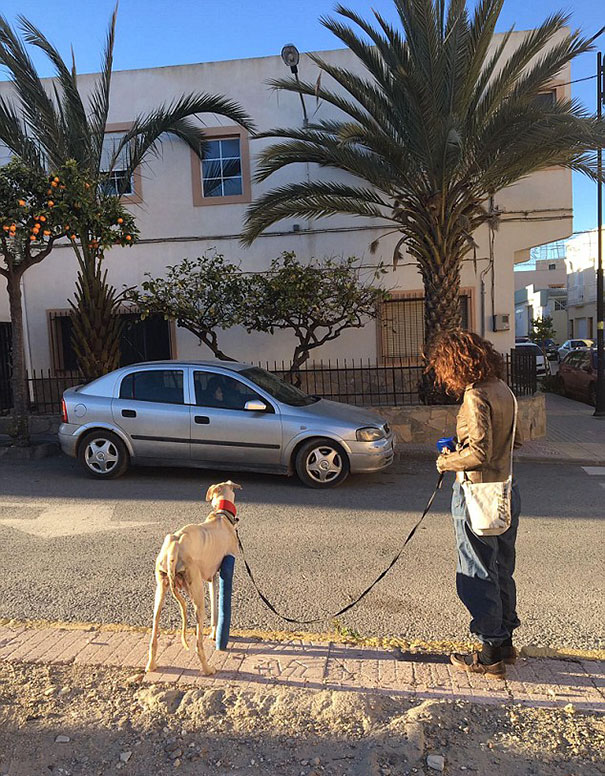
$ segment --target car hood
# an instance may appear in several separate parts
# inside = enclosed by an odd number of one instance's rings
[[[367,426],[381,426],[386,422],[379,414],[367,409],[344,403],[321,399],[315,403],[307,406],[291,408],[298,415],[305,415],[310,418],[336,420],[356,428]]]

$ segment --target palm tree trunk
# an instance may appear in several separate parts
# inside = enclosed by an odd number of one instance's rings
[[[7,280],[11,324],[12,348],[12,367],[11,386],[13,398],[12,428],[11,432],[16,446],[24,447],[30,444],[27,378],[25,362],[22,299],[20,282],[21,276],[12,272]]]
[[[81,267],[77,277],[75,299],[71,304],[73,325],[72,332],[72,344],[84,377],[88,382],[119,367],[120,360],[120,337],[122,325],[118,311],[120,302],[115,288],[107,282],[107,271],[102,271],[101,262],[97,257]]]
[[[424,323],[425,343],[424,347],[425,359],[430,350],[432,344],[441,332],[461,328],[462,320],[460,305],[460,272],[459,265],[451,268],[449,272],[443,271],[441,266],[432,273],[422,272],[425,292]],[[434,383],[434,377],[431,372],[423,374],[419,393],[422,402],[426,404],[451,404],[453,399]]]
[[[460,307],[460,269],[456,267],[448,272],[438,271],[432,274],[424,274],[423,278],[425,291],[425,348],[427,352],[436,337],[442,332],[460,328],[462,324],[462,319]]]

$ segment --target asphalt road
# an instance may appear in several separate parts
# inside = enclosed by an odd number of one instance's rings
[[[75,462],[62,456],[31,463],[1,463],[0,477],[0,617],[150,625],[153,602],[153,562],[166,533],[190,522],[203,520],[209,510],[203,498],[208,484],[229,478],[223,473],[178,469],[134,469],[117,481],[97,482],[80,473]],[[306,619],[332,613],[361,592],[388,563],[429,497],[437,476],[432,462],[416,459],[377,475],[352,477],[335,491],[320,492],[302,487],[297,480],[264,475],[230,474],[244,486],[238,497],[241,536],[256,577],[267,595],[290,616]],[[518,542],[519,613],[524,625],[518,634],[520,643],[585,648],[605,647],[603,620],[603,538],[605,471],[590,475],[577,465],[518,464],[517,471],[524,506]],[[454,593],[455,555],[448,505],[450,480],[436,499],[434,508],[398,563],[365,600],[340,620],[341,625],[364,635],[394,635],[422,639],[466,639],[468,616]],[[239,561],[234,586],[234,628],[293,629],[263,608]],[[168,598],[162,621],[165,626],[177,624],[177,605]],[[306,630],[330,630],[329,619]]]

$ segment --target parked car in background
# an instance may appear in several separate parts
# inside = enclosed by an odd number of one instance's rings
[[[594,341],[590,339],[583,339],[573,338],[575,339],[570,339],[563,343],[558,349],[558,356],[560,361],[562,361],[568,353],[578,348],[589,348],[594,345]]]
[[[337,486],[351,473],[374,472],[389,466],[394,458],[394,436],[386,421],[370,410],[309,395],[261,368],[242,363],[218,361],[157,361],[123,367],[87,384],[66,390],[63,395],[63,421],[59,430],[59,441],[65,454],[77,457],[84,471],[95,478],[108,479],[122,475],[130,464],[184,466],[234,471],[254,471],[290,475],[296,473],[302,482],[309,487],[326,488]]]
[[[539,346],[532,342],[521,342],[515,344],[515,350],[519,350],[523,352],[533,353],[536,357],[536,372],[538,377],[542,377],[546,375],[546,367],[545,358],[543,352]]]
[[[552,338],[548,338],[541,342],[537,342],[538,345],[542,350],[546,352],[546,355],[549,360],[558,360],[558,346]]]
[[[567,396],[576,398],[594,405],[596,404],[597,360],[597,353],[595,349],[576,349],[567,354],[559,366],[557,381],[562,392]]]

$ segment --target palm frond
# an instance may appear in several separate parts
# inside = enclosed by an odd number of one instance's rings
[[[245,225],[242,235],[242,242],[248,246],[268,227],[286,217],[318,218],[339,213],[368,218],[377,218],[387,223],[392,223],[388,201],[371,188],[359,187],[333,182],[292,183],[273,190],[257,199],[247,212]]]
[[[95,83],[89,97],[90,113],[89,119],[91,152],[91,168],[98,171],[101,167],[103,150],[103,141],[107,124],[110,104],[110,95],[113,66],[113,55],[117,17],[118,4],[116,3],[110,21],[107,33],[102,61],[102,66],[100,74]]]

